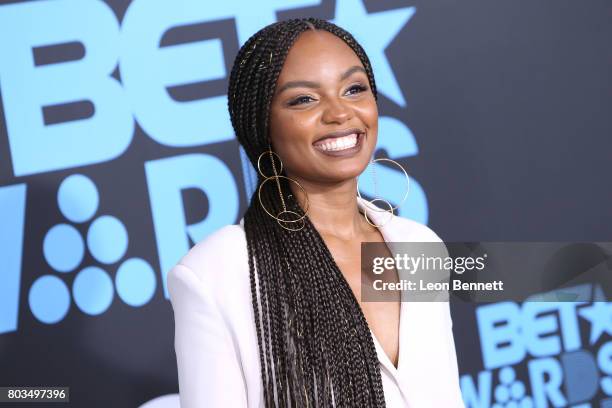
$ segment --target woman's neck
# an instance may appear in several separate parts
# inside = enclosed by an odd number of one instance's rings
[[[323,186],[299,180],[301,184],[308,193],[308,217],[320,234],[330,235],[343,240],[350,240],[362,237],[372,232],[375,228],[366,222],[364,216],[360,213],[357,201],[356,179],[332,186]],[[303,192],[298,188],[291,188],[302,205],[304,204]]]

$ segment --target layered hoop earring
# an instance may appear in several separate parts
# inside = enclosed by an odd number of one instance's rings
[[[402,206],[408,195],[410,184],[410,179],[404,168],[397,162],[388,158],[380,158],[378,159],[370,159],[369,167],[371,164],[371,171],[373,179],[375,198],[371,200],[366,200],[361,196],[359,188],[359,178],[357,178],[357,193],[359,198],[364,200],[371,204],[367,206],[370,210],[381,212],[387,212],[388,216],[382,224],[374,224],[369,218],[366,211],[364,211],[364,215],[367,222],[374,227],[379,228],[385,225],[394,215],[394,210]],[[378,186],[375,168],[375,162],[386,161],[393,163],[402,170],[406,178],[406,192],[398,205],[392,206],[390,202],[380,197],[378,193]],[[389,208],[387,209],[383,209],[374,204],[376,201],[384,202]]]
[[[299,231],[306,225],[304,220],[308,213],[309,203],[308,197],[306,191],[299,182],[286,176],[280,175],[283,169],[283,165],[279,156],[272,150],[270,145],[268,145],[268,150],[260,154],[257,161],[257,166],[259,174],[265,179],[260,185],[258,191],[258,199],[263,210],[270,216],[275,219],[282,228],[292,231]],[[300,216],[297,212],[287,209],[280,183],[280,179],[285,179],[296,184],[302,192],[306,201],[304,211],[304,215]],[[280,197],[282,209],[277,215],[272,214],[265,206],[261,199],[261,191],[265,183],[274,180],[278,190]],[[261,168],[261,159],[266,154],[269,156],[274,174],[270,176],[265,175]],[[275,155],[280,164],[280,170],[277,171],[276,165],[274,159]]]

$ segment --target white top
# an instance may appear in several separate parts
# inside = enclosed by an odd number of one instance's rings
[[[167,282],[175,320],[175,348],[177,359],[180,400],[182,408],[261,408],[264,404],[258,346],[251,295],[246,239],[241,220],[240,225],[228,225],[216,231],[194,246],[168,273]],[[398,368],[393,365],[377,340],[373,335],[380,366],[386,404],[387,408],[427,408],[431,407],[464,408],[459,385],[458,371],[449,302],[401,302]],[[380,230],[386,242],[442,242],[428,226],[394,215]],[[370,210],[368,202],[357,197],[359,209],[366,212],[377,226],[389,214]]]

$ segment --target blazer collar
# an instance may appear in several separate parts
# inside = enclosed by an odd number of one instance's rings
[[[368,218],[374,225],[381,225],[378,228],[385,241],[388,242],[401,241],[400,234],[401,235],[399,217],[394,214],[390,214],[388,211],[384,211],[384,207],[381,208],[358,196],[357,201],[358,206],[361,213],[367,213]]]
[[[370,331],[375,347],[379,362],[399,388],[402,394],[406,399],[405,390],[407,385],[403,383],[401,373],[406,365],[405,358],[405,345],[407,344],[405,331],[409,322],[406,320],[411,312],[408,308],[409,304],[402,300],[400,302],[399,333],[398,368],[395,367],[387,355],[371,328]],[[405,240],[405,234],[402,233],[402,225],[401,218],[395,215],[385,211],[364,199],[357,197],[360,212],[366,212],[370,220],[373,224],[380,225],[379,229],[391,253],[394,254],[396,250],[395,243]]]

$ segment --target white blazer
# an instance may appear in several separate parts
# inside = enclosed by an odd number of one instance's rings
[[[175,349],[177,360],[181,408],[255,408],[264,407],[260,362],[251,296],[246,240],[242,219],[239,225],[228,225],[216,231],[194,246],[168,273],[167,282],[175,320]],[[374,342],[379,360],[386,404],[390,408],[464,408],[459,383],[457,361],[448,302],[402,302],[400,315],[399,360],[396,369],[374,336]],[[440,238],[426,226],[406,218],[395,216],[379,229],[386,242],[441,242]],[[373,222],[378,224],[389,214],[371,210],[368,202],[357,197],[360,211],[366,211]]]

